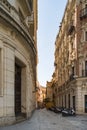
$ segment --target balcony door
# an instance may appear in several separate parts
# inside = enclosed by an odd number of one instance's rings
[[[87,61],[85,61],[85,76],[87,76]]]

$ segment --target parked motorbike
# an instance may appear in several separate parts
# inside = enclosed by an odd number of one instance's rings
[[[62,112],[62,116],[75,116],[76,114],[74,109],[72,108],[66,108],[68,109],[64,109]]]
[[[63,109],[64,111],[64,108],[63,107],[59,107],[53,106],[55,107],[51,107],[48,109],[56,113],[61,113]]]

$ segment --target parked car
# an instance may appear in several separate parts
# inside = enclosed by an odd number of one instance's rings
[[[64,109],[62,112],[62,116],[75,116],[76,114],[74,109],[72,108],[66,108],[68,109]]]
[[[55,111],[55,107],[53,106],[49,108],[49,110],[54,112]]]
[[[63,109],[64,111],[64,108],[62,107],[58,107],[55,106],[51,107],[48,109],[56,113],[61,113]]]

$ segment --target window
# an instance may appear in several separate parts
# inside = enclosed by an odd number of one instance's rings
[[[4,49],[0,48],[0,96],[3,96],[3,50]]]
[[[74,46],[72,42],[71,45],[71,51],[72,51],[74,47],[72,46]]]
[[[85,41],[87,41],[87,30],[85,33]]]
[[[87,61],[85,61],[85,76],[87,76]]]
[[[65,96],[65,109],[66,107],[66,94]]]
[[[32,12],[33,9],[33,0],[29,0],[29,4]]]
[[[81,37],[81,42],[84,42],[85,38],[85,32],[86,31],[82,30]]]
[[[87,12],[87,5],[86,3],[85,8],[86,14]]]
[[[70,109],[70,93],[68,96],[68,106]]]
[[[21,22],[23,22],[24,21],[24,17],[22,12],[19,8],[19,14]]]
[[[72,74],[74,77],[74,65],[72,68]]]

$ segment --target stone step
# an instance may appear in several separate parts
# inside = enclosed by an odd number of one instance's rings
[[[22,122],[26,120],[26,118],[22,116],[18,116],[17,118],[16,116],[16,123],[18,123]]]

